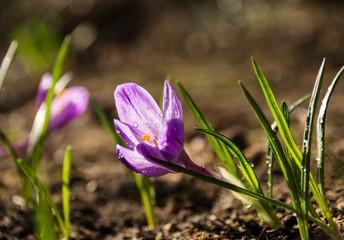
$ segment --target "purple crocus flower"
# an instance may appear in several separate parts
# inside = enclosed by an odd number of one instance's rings
[[[50,113],[50,119],[48,129],[48,133],[50,133],[57,129],[63,127],[81,115],[85,112],[88,106],[89,98],[89,93],[85,88],[81,87],[69,87],[71,88],[63,89],[65,88],[59,90],[57,96],[53,100],[51,104]],[[36,99],[37,108],[39,108],[45,99],[47,93],[52,83],[52,78],[50,74],[44,74],[40,82]],[[17,151],[27,148],[29,141],[29,137],[27,137],[14,144],[13,148]],[[0,149],[0,155],[7,155],[7,149],[3,145]]]
[[[117,131],[129,146],[131,149],[118,145],[116,147],[119,159],[131,170],[145,175],[149,177],[157,177],[168,173],[172,173],[173,171],[154,162],[148,157],[152,157],[174,163],[186,168],[194,170],[212,177],[220,177],[217,173],[198,165],[191,161],[183,146],[185,137],[184,130],[182,107],[177,95],[167,80],[165,81],[163,103],[163,110],[161,111],[158,105],[153,98],[145,89],[134,83],[128,83],[120,85],[115,89],[114,96],[119,119],[114,121]]]
[[[51,132],[66,125],[81,115],[85,112],[88,106],[89,100],[89,93],[85,88],[81,87],[75,86],[76,87],[64,88],[58,91],[57,95],[54,99],[51,104],[50,115],[50,120],[49,125],[48,132]],[[38,88],[38,92],[37,96],[36,101],[37,106],[39,107],[45,99],[47,93],[52,83],[52,78],[50,74],[44,74],[41,80]]]

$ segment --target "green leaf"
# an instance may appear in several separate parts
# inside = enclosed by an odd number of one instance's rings
[[[43,145],[46,138],[49,124],[50,112],[51,104],[54,98],[54,93],[55,87],[61,75],[63,66],[66,58],[70,42],[70,38],[68,35],[64,40],[58,53],[55,66],[53,72],[53,79],[52,84],[47,93],[45,100],[41,105],[36,115],[31,132],[30,131],[28,150],[28,162],[31,169],[35,173],[39,164],[40,160],[43,150]],[[28,181],[24,190],[24,196],[26,204],[27,205],[31,195],[32,184]]]
[[[0,139],[5,146],[8,152],[10,157],[13,162],[15,167],[20,181],[21,187],[22,192],[24,192],[25,182],[24,174],[21,169],[18,163],[18,158],[16,153],[12,146],[11,142],[10,141],[4,133],[0,130]]]
[[[29,164],[32,169],[35,172],[39,164],[40,159],[42,152],[44,140],[45,140],[48,128],[50,115],[50,110],[51,104],[54,98],[54,92],[56,84],[60,78],[62,71],[64,63],[66,59],[67,54],[70,42],[70,38],[68,35],[64,40],[58,53],[55,65],[52,76],[52,83],[47,93],[45,101],[42,103],[40,108],[37,113],[30,135],[30,139],[28,148],[29,156]]]
[[[149,156],[148,156],[151,160],[152,161],[170,169],[177,172],[181,172],[192,176],[197,178],[214,184],[228,189],[264,202],[270,204],[281,207],[287,210],[294,212],[296,212],[294,208],[290,205],[280,201],[268,198],[259,194],[253,192],[249,190],[242,188],[230,183],[223,181],[222,180],[205,175],[193,170],[188,169],[172,163]]]
[[[325,158],[324,160],[325,140],[324,136],[325,134],[325,123],[327,110],[330,99],[333,92],[339,79],[340,79],[344,72],[344,67],[342,67],[333,80],[326,93],[322,101],[317,121],[317,158],[316,156],[317,162],[317,170],[318,182],[321,193],[324,198],[326,197],[325,191],[324,176],[324,166]]]
[[[117,134],[113,123],[112,122],[111,124],[106,115],[96,100],[91,97],[90,98],[90,102],[93,108],[97,114],[100,120],[104,127],[107,131],[115,144],[124,145],[124,143],[122,139]]]
[[[54,217],[52,213],[51,209],[49,205],[45,199],[41,194],[38,194],[38,199],[34,204],[35,226],[35,239],[40,240],[55,240],[60,239],[56,231],[56,227]]]
[[[144,175],[135,173],[136,172],[131,172],[135,180],[136,185],[139,190],[141,197],[142,204],[143,204],[145,209],[148,226],[152,228],[154,231],[156,228],[156,220],[154,211],[155,203],[155,189],[151,179],[148,177]]]
[[[69,238],[70,232],[70,180],[71,160],[71,146],[67,146],[65,153],[63,165],[62,178],[62,195],[63,211],[65,227]]]
[[[243,85],[239,82],[244,94],[249,102],[257,117],[264,131],[265,132],[272,147],[276,158],[280,166],[286,180],[289,189],[293,204],[297,213],[297,219],[299,224],[300,230],[300,234],[307,239],[307,227],[304,223],[303,216],[301,212],[301,208],[299,200],[299,196],[293,173],[287,160],[287,158],[284,152],[281,144],[275,133],[271,128],[269,123],[258,105]],[[285,122],[284,115],[283,117]]]
[[[264,195],[260,185],[257,177],[251,165],[246,158],[241,150],[228,138],[223,135],[216,132],[212,130],[204,129],[196,129],[202,132],[213,136],[224,143],[230,150],[233,155],[237,158],[240,165],[241,172],[250,185],[254,192],[261,195]],[[263,216],[272,227],[279,227],[281,224],[276,216],[274,211],[271,206],[265,203],[266,202],[258,203],[252,202],[253,207],[257,208],[256,210]],[[239,198],[241,200],[245,200],[247,203],[247,200]],[[237,180],[238,183],[242,181]],[[240,184],[234,184],[238,186]]]
[[[252,59],[253,66],[260,84],[268,104],[280,131],[282,137],[289,150],[295,159],[301,162],[302,156],[302,155],[297,145],[293,136],[285,119],[282,112],[279,107],[270,87],[264,75],[259,67],[253,58]]]
[[[12,41],[6,54],[5,57],[4,57],[0,67],[0,93],[2,88],[6,76],[11,63],[15,52],[18,46],[18,45],[17,41]]]
[[[239,174],[228,150],[226,146],[215,138],[211,136],[207,136],[208,140],[211,144],[213,148],[224,165],[227,170],[234,176],[238,179],[242,179],[241,178]],[[214,130],[214,129],[200,110],[193,100],[189,94],[180,82],[177,82],[177,84],[183,97],[201,128],[205,129]]]
[[[68,239],[68,232],[60,214],[59,214],[58,210],[56,206],[53,202],[50,194],[44,185],[35,175],[35,174],[31,168],[26,164],[22,161],[21,160],[17,162],[19,166],[26,175],[30,181],[37,189],[42,196],[44,196],[45,200],[46,200],[50,207],[54,212],[55,216],[56,219],[63,236],[67,239]]]
[[[230,139],[223,135],[214,131],[215,130],[203,129],[197,129],[197,130],[207,134],[213,136],[224,143],[229,149],[231,152],[237,159],[240,166],[241,171],[244,177],[248,182],[254,192],[260,194],[264,195],[260,185],[257,177],[251,165],[242,152]]]
[[[301,197],[301,204],[303,215],[307,216],[308,212],[309,196],[309,177],[311,169],[310,168],[310,163],[311,145],[312,139],[313,125],[315,114],[317,104],[324,74],[325,58],[322,63],[315,83],[312,94],[309,106],[304,133],[303,147],[302,154],[302,160],[301,183],[301,188],[302,192]],[[307,225],[307,220],[305,216],[304,220]]]

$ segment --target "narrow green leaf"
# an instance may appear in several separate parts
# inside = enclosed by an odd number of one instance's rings
[[[203,129],[197,129],[197,130],[207,134],[213,136],[224,143],[229,149],[233,155],[237,158],[241,171],[244,177],[248,182],[254,192],[259,194],[264,195],[260,185],[257,177],[251,165],[242,152],[230,139],[223,135],[214,131],[215,130]]]
[[[53,80],[51,86],[47,92],[45,100],[41,105],[36,115],[31,132],[30,131],[28,150],[28,162],[30,167],[33,171],[35,173],[39,164],[43,149],[43,145],[46,138],[49,124],[50,112],[51,104],[54,98],[55,87],[61,75],[63,66],[66,58],[71,38],[68,35],[64,40],[58,53],[55,65],[53,72]],[[31,195],[32,184],[29,181],[25,186],[25,190],[24,196],[26,204],[27,205]]]
[[[260,201],[280,207],[293,212],[296,212],[294,208],[290,205],[280,201],[272,199],[270,199],[262,195],[257,194],[249,190],[245,189],[224,181],[205,175],[202,174],[196,171],[191,170],[169,162],[167,162],[163,160],[157,159],[153,157],[149,157],[152,161],[157,163],[174,171],[179,172],[186,173],[184,174],[190,175],[197,178],[214,184],[220,186],[247,196],[251,197]]]
[[[258,105],[247,90],[242,84],[243,83],[239,82],[241,88],[245,96],[250,104],[256,115],[264,131],[265,132],[272,147],[276,158],[280,166],[288,185],[292,195],[294,195],[296,201],[297,197],[295,194],[295,184],[293,181],[293,176],[288,162],[284,153],[282,145],[277,137],[275,132],[272,130],[268,121],[264,114]]]
[[[236,179],[241,179],[241,178],[232,159],[230,154],[226,146],[215,138],[210,136],[207,136],[208,140],[224,165],[227,170],[234,176],[238,178]],[[214,130],[214,129],[200,110],[193,100],[189,94],[180,82],[177,82],[177,84],[183,97],[201,128],[205,129]]]
[[[131,172],[135,180],[136,185],[139,190],[141,196],[141,200],[145,210],[147,219],[148,226],[151,227],[154,231],[156,228],[156,220],[154,211],[155,203],[155,191],[151,191],[154,190],[154,186],[149,178],[150,177],[144,176],[145,175],[134,173],[136,172]]]
[[[52,210],[53,210],[58,224],[63,236],[67,239],[68,239],[68,232],[65,226],[61,216],[56,206],[53,202],[51,196],[48,191],[44,185],[35,175],[35,174],[31,168],[26,164],[23,161],[19,160],[18,163],[19,166],[26,175],[32,184],[35,185],[40,194],[44,197],[47,202]]]
[[[48,128],[50,115],[50,110],[51,104],[54,98],[54,93],[55,87],[61,75],[64,63],[66,59],[69,46],[71,38],[68,35],[64,40],[58,53],[55,65],[52,76],[53,80],[51,86],[48,91],[46,97],[45,101],[42,103],[40,108],[37,113],[30,136],[29,147],[28,145],[29,160],[29,164],[32,169],[35,172],[39,164],[40,158],[42,153],[44,140],[45,140]]]
[[[283,114],[279,107],[270,87],[264,75],[259,67],[253,58],[252,57],[252,61],[254,69],[262,89],[268,104],[280,131],[282,137],[287,146],[294,158],[294,159],[298,160],[301,164],[302,155],[301,152],[298,147],[292,134],[285,119],[284,118]]]
[[[45,199],[41,194],[38,194],[38,199],[34,204],[35,226],[35,239],[40,240],[55,240],[60,239],[56,231],[56,227],[55,220],[50,207],[49,205]]]
[[[0,130],[0,139],[5,146],[9,154],[9,155],[13,162],[15,167],[20,181],[21,187],[22,192],[24,192],[25,182],[24,174],[21,169],[18,163],[18,158],[16,153],[12,146],[11,142],[10,141],[4,133]]]
[[[301,171],[302,160],[302,156],[301,152],[298,148],[294,139],[279,108],[270,88],[264,76],[256,62],[252,58],[253,66],[259,81],[271,111],[276,121],[282,137],[286,145],[288,150],[292,156],[291,159],[294,159]],[[329,223],[333,222],[327,203],[324,202],[318,186],[316,183],[312,174],[310,174],[310,187],[319,205],[322,210],[324,215],[329,222]]]
[[[269,141],[268,143],[267,152],[267,172],[268,178],[267,185],[268,195],[271,199],[272,198],[273,188],[273,177],[274,159],[273,150],[271,145]],[[289,117],[289,110],[287,105],[283,100],[281,107],[282,110],[284,115]],[[278,129],[277,127],[277,123],[274,127],[274,124],[271,125],[272,130],[276,133]],[[287,114],[286,112],[287,110]]]
[[[241,172],[245,178],[249,183],[253,191],[254,192],[261,195],[265,195],[262,190],[258,179],[251,165],[246,158],[241,150],[228,138],[223,135],[216,132],[212,130],[204,129],[196,129],[202,132],[213,136],[224,143],[230,150],[233,155],[237,158],[240,165]],[[268,221],[275,226],[279,226],[280,223],[271,205],[262,202],[261,204],[255,204],[255,206],[260,207],[256,210],[259,211],[264,212],[264,215],[268,214],[271,221]]]
[[[308,227],[304,225],[303,216],[301,213],[301,209],[297,187],[294,180],[294,177],[281,144],[275,133],[271,128],[270,124],[258,105],[243,85],[239,82],[244,94],[249,102],[257,117],[272,146],[276,159],[280,166],[286,180],[289,189],[293,204],[297,213],[297,219],[299,224],[300,230],[301,235],[307,239],[307,233],[306,229]]]
[[[64,221],[66,229],[68,236],[67,240],[68,239],[70,234],[70,180],[71,160],[71,146],[67,146],[65,153],[63,165],[62,178],[62,197],[63,209]]]
[[[106,115],[96,100],[91,97],[90,98],[90,102],[93,108],[97,114],[103,125],[111,137],[113,141],[115,144],[124,145],[124,143],[122,139],[117,134],[113,123],[112,122],[111,124]]]
[[[317,121],[317,158],[316,156],[317,164],[317,171],[318,183],[321,194],[323,197],[325,202],[326,200],[325,186],[324,179],[324,165],[325,161],[324,156],[325,144],[325,140],[324,136],[325,132],[325,124],[327,109],[331,96],[334,90],[339,79],[340,79],[344,72],[344,67],[342,67],[333,80],[326,93],[322,101]]]
[[[307,216],[308,212],[309,196],[309,177],[311,169],[310,168],[310,161],[311,147],[313,128],[315,113],[321,87],[324,74],[325,58],[322,63],[315,83],[312,94],[309,106],[304,133],[304,137],[302,153],[302,160],[301,183],[301,188],[302,192],[301,197],[301,204],[303,215]],[[304,220],[307,225],[307,220],[305,216]]]
[[[4,58],[3,59],[3,60],[0,67],[0,93],[6,76],[11,63],[18,45],[17,41],[12,41]]]

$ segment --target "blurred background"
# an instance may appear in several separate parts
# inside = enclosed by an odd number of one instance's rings
[[[4,56],[12,40],[17,40],[19,45],[0,94],[0,128],[13,142],[25,138],[30,131],[36,111],[35,100],[38,84],[43,73],[52,71],[56,55],[65,35],[72,35],[72,41],[64,71],[74,74],[70,85],[85,86],[106,112],[110,120],[116,117],[113,93],[117,85],[126,82],[135,82],[142,85],[159,101],[165,78],[170,78],[173,86],[175,80],[179,80],[185,87],[216,129],[228,136],[244,150],[246,156],[255,166],[256,173],[262,181],[266,180],[265,159],[266,139],[249,105],[239,89],[238,80],[242,81],[271,119],[267,107],[251,64],[251,57],[255,58],[265,74],[279,103],[284,99],[289,105],[312,90],[322,59],[327,57],[327,63],[322,95],[337,72],[344,63],[344,1],[294,0],[283,1],[261,0],[90,0],[0,0],[0,60]],[[85,226],[80,231],[104,232],[106,226],[111,233],[116,225],[120,234],[124,226],[145,225],[143,212],[135,187],[127,188],[128,174],[116,158],[114,145],[90,106],[86,114],[65,128],[51,135],[47,140],[39,172],[45,183],[51,187],[54,199],[59,202],[61,197],[60,190],[61,167],[66,146],[72,144],[72,223]],[[218,188],[185,178],[183,174],[170,174],[157,180],[158,208],[158,219],[165,223],[166,213],[178,213],[179,209],[208,210],[218,198],[216,192]],[[344,81],[338,83],[328,110],[326,134],[328,142],[326,176],[343,179],[344,169],[344,129],[343,125],[344,113]],[[204,137],[193,129],[198,125],[182,100],[184,107],[186,142],[185,147],[192,160],[213,169],[219,162]],[[17,203],[13,194],[20,194],[18,179],[12,161],[7,157],[1,157],[0,172],[0,197],[3,202]],[[307,108],[305,104],[293,112],[291,122],[297,143],[301,142]],[[33,230],[31,225],[23,225],[26,219],[21,224],[14,220],[12,225]],[[206,189],[203,195],[189,189]],[[226,205],[221,204],[220,213]],[[19,155],[25,157],[25,151]]]
[[[179,79],[214,126],[236,140],[250,154],[250,145],[255,146],[254,157],[264,141],[255,117],[239,89],[237,81],[241,80],[263,107],[267,109],[251,65],[251,57],[255,58],[265,74],[279,101],[285,100],[289,105],[311,91],[322,59],[328,58],[324,85],[325,89],[344,62],[344,1],[321,1],[299,0],[278,1],[268,0],[145,0],[26,0],[0,0],[0,58],[4,56],[11,41],[17,39],[19,46],[0,95],[0,125],[13,141],[23,138],[30,130],[35,113],[34,101],[39,81],[43,73],[52,70],[57,51],[65,35],[72,35],[72,40],[65,71],[71,71],[74,77],[70,85],[81,85],[87,87],[94,98],[99,101],[111,119],[117,116],[112,95],[117,85],[126,82],[136,82],[151,92],[157,100],[160,96],[164,80],[169,76],[174,81]],[[53,136],[46,145],[54,148],[45,154],[61,163],[66,144],[73,144],[75,159],[79,159],[81,172],[97,175],[96,166],[101,174],[122,172],[114,162],[114,146],[91,109],[73,125]],[[344,130],[342,122],[344,111],[342,107],[344,84],[339,82],[329,109],[327,136],[335,142],[330,149],[331,159],[344,158],[343,140]],[[186,135],[192,151],[201,151],[205,145],[193,128],[198,126],[185,106],[184,113]],[[306,105],[295,111],[293,122],[302,136],[306,109]],[[205,162],[210,159],[209,154],[201,160],[198,153],[196,161]],[[7,165],[0,165],[2,169],[12,168],[10,160]]]
[[[236,106],[245,103],[236,82],[240,80],[256,94],[261,96],[249,59],[254,57],[263,70],[274,90],[290,104],[298,98],[311,91],[318,68],[323,58],[327,57],[327,84],[344,62],[344,21],[342,1],[321,1],[291,0],[287,1],[255,0],[180,1],[172,0],[165,1],[151,0],[48,0],[44,1],[0,0],[0,55],[3,57],[12,39],[19,41],[19,47],[4,86],[4,90],[0,95],[0,110],[2,114],[17,107],[21,107],[34,98],[39,80],[43,73],[52,70],[57,51],[64,37],[68,34],[72,36],[72,43],[65,70],[74,73],[73,85],[84,85],[114,115],[113,92],[117,84],[125,82],[135,82],[142,85],[158,98],[166,77],[181,81],[194,97],[196,101],[209,116],[213,124],[223,127],[228,127],[231,121],[247,124],[240,114],[251,109]]]

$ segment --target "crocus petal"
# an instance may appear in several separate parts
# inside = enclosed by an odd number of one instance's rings
[[[133,126],[133,127],[137,128],[144,133],[151,136],[158,136],[160,129],[159,129],[162,125],[162,117],[163,115],[159,107],[151,95],[143,88],[133,83],[127,83],[118,86],[114,92],[114,96],[119,119],[123,122]]]
[[[185,137],[184,132],[184,125],[182,120],[178,119],[172,119],[166,123],[166,131],[160,143],[163,147],[161,150],[162,153],[167,160],[169,160],[173,158],[178,155],[183,148],[184,141]]]
[[[170,85],[168,81],[165,81],[164,92],[163,105],[163,109],[164,121],[168,121],[172,119],[178,119],[182,120],[183,116],[182,107],[181,103],[177,95],[171,85]]]
[[[134,127],[125,123],[120,122],[120,121],[116,119],[114,120],[115,126],[117,131],[126,143],[132,148],[133,148],[140,143],[140,138],[145,134],[141,132],[141,131]]]
[[[85,88],[81,87],[72,87],[67,89],[63,92],[61,96],[56,97],[53,101],[51,107],[51,112],[50,110],[51,117],[49,125],[49,130],[50,132],[65,125],[79,116],[85,112],[87,108],[89,100],[89,96],[88,92]]]
[[[42,76],[42,77],[39,84],[38,91],[36,99],[36,103],[37,109],[45,99],[47,92],[51,86],[52,82],[52,77],[50,74],[46,73]]]
[[[196,171],[202,174],[207,175],[214,178],[221,179],[221,175],[213,171],[202,166],[196,164],[191,160],[187,154],[184,149],[183,149],[179,155],[179,159],[184,163],[183,167],[187,168],[191,170]]]
[[[144,174],[145,175],[149,177],[156,177],[164,175],[171,172],[158,164],[153,163],[147,160],[144,156],[137,152],[138,151],[128,149],[117,144],[116,148],[119,159],[127,168],[138,173]]]

